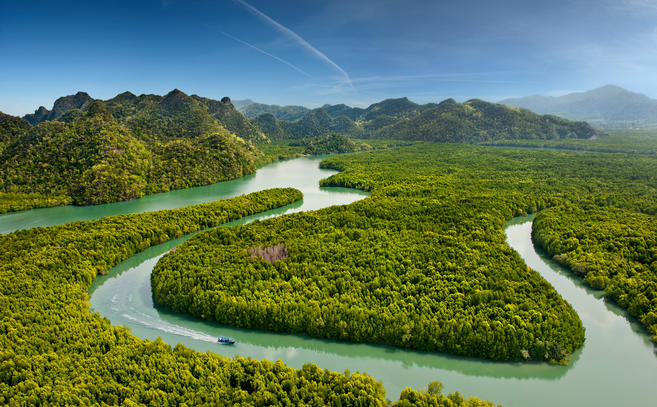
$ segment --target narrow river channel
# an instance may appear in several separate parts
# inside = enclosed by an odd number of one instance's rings
[[[109,274],[97,278],[90,290],[92,310],[111,320],[113,324],[126,326],[138,337],[152,339],[159,337],[171,345],[179,343],[200,351],[211,351],[219,354],[283,361],[296,369],[309,362],[336,371],[366,372],[382,382],[390,399],[397,399],[403,387],[423,388],[432,380],[443,381],[446,392],[457,391],[510,406],[597,406],[654,405],[656,399],[654,386],[657,381],[657,356],[650,339],[638,324],[628,321],[623,311],[601,299],[601,294],[586,288],[565,270],[536,252],[531,239],[531,224],[533,216],[512,219],[506,226],[508,244],[517,251],[529,266],[541,273],[577,311],[586,327],[586,344],[575,354],[569,366],[556,366],[543,363],[501,363],[402,350],[387,347],[343,343],[300,336],[239,329],[208,323],[155,308],[151,298],[150,273],[160,257],[169,250],[185,241],[189,236],[154,247],[136,255],[112,269]],[[287,186],[298,188],[305,194],[303,202],[238,221],[230,224],[245,223],[254,219],[352,202],[368,196],[360,191],[337,188],[318,188],[319,180],[335,172],[317,168],[321,156],[276,163],[262,168],[254,175],[215,185],[155,195],[129,202],[91,207],[73,207],[42,209],[0,216],[0,232],[112,215],[178,207],[225,198],[272,187]],[[237,339],[235,346],[221,346],[214,341],[222,334]]]

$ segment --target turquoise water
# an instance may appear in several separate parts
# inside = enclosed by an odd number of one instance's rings
[[[657,380],[657,357],[654,346],[640,325],[628,320],[622,310],[605,302],[600,293],[586,288],[566,270],[537,253],[531,240],[531,216],[513,219],[506,227],[507,241],[523,258],[528,265],[542,274],[577,311],[586,327],[586,342],[567,367],[539,363],[524,364],[491,362],[377,346],[343,343],[300,336],[230,328],[159,310],[153,306],[150,288],[150,273],[160,257],[189,236],[151,248],[127,260],[95,280],[90,290],[92,310],[110,319],[113,324],[127,326],[137,337],[153,339],[160,337],[171,345],[179,343],[200,351],[210,351],[229,356],[239,355],[259,359],[280,360],[297,369],[309,361],[330,370],[366,372],[384,383],[389,399],[396,399],[405,386],[421,388],[434,379],[442,381],[447,392],[457,391],[508,406],[592,406],[657,405],[657,394],[653,388]],[[292,186],[304,191],[303,202],[235,222],[242,223],[258,218],[352,202],[366,197],[366,193],[342,188],[318,188],[318,181],[335,172],[318,168],[319,158],[312,157],[272,164],[247,177],[225,183],[156,195],[129,202],[91,207],[73,207],[42,209],[0,216],[0,231],[95,218],[110,215],[185,206],[277,186]],[[233,347],[216,344],[216,336],[228,335],[238,341]]]

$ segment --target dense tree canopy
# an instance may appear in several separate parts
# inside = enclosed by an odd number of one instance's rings
[[[556,149],[584,151],[629,153],[638,154],[657,154],[657,130],[605,130],[609,135],[591,139],[569,139],[547,140],[502,140],[485,144],[499,146]]]
[[[632,209],[654,214],[657,207],[657,161],[651,157],[495,149],[458,145],[422,144],[404,148],[333,157],[324,161],[322,165],[343,171],[322,182],[323,186],[346,186],[372,191],[372,197],[350,205],[257,222],[243,227],[210,231],[189,240],[179,250],[162,258],[151,277],[155,301],[174,310],[237,326],[292,332],[305,332],[314,336],[391,345],[503,360],[544,359],[563,361],[584,341],[584,332],[578,316],[536,272],[530,270],[506,244],[503,229],[505,221],[516,215],[566,203]],[[290,257],[272,264],[249,255],[249,247],[269,247],[284,243]]]
[[[503,105],[485,102],[480,100],[470,100],[461,104],[449,99],[437,104],[418,105],[404,98],[386,100],[371,105],[365,109],[351,108],[345,105],[325,106],[308,112],[303,116],[293,121],[279,120],[275,115],[268,113],[254,118],[250,121],[272,140],[291,139],[320,136],[335,133],[360,138],[369,138],[450,142],[476,142],[500,140],[533,139],[587,139],[599,134],[585,122],[574,122],[554,116],[536,114],[524,109],[514,109]]]
[[[22,209],[31,204],[35,206],[71,201],[77,205],[106,203],[137,198],[146,194],[208,184],[238,177],[255,171],[255,162],[261,155],[253,146],[226,130],[201,109],[195,100],[180,94],[171,94],[151,109],[141,107],[134,113],[121,111],[117,106],[124,99],[130,99],[129,95],[121,95],[106,104],[100,101],[92,101],[85,111],[77,110],[80,114],[66,116],[70,121],[47,121],[32,127],[14,125],[11,129],[5,124],[10,120],[2,120],[0,131],[16,130],[0,152],[0,191],[14,194],[17,205],[6,207]],[[42,195],[44,199],[18,202],[18,197],[25,193]],[[118,119],[111,113],[112,109],[121,112]],[[128,110],[131,105],[122,105]]]
[[[116,216],[88,222],[77,222],[54,227],[31,229],[0,236],[0,354],[0,405],[232,405],[236,406],[271,405],[335,405],[385,406],[385,389],[371,377],[360,374],[343,374],[327,371],[309,363],[297,371],[280,362],[258,361],[238,357],[231,359],[207,352],[200,353],[179,345],[173,348],[160,340],[144,341],[134,337],[125,328],[111,326],[110,321],[90,312],[86,293],[93,279],[121,261],[148,247],[195,231],[286,204],[301,199],[301,192],[291,189],[272,189],[226,200],[179,209],[140,214]],[[490,406],[476,399],[453,402],[458,395],[432,395],[437,406]],[[426,398],[425,394],[406,389],[405,397]]]
[[[289,106],[270,105],[258,103],[252,103],[240,108],[240,110],[246,118],[251,119],[258,116],[266,114],[270,114],[274,116],[279,120],[292,121],[296,120],[302,117],[311,110],[302,106],[287,105]]]
[[[224,128],[245,140],[256,143],[267,141],[263,134],[256,129],[232,104],[230,98],[225,97],[220,101],[194,95],[188,96],[176,88],[164,96],[145,94],[137,96],[129,92],[124,92],[103,102],[110,114],[123,124],[143,135],[168,138],[193,137]],[[42,106],[33,114],[28,114],[23,118],[33,125],[46,121],[70,121],[86,113],[94,101],[99,102],[84,92],[79,92],[74,95],[60,97],[54,103],[53,109],[49,110]]]
[[[559,262],[567,266],[591,287],[605,291],[606,296],[624,308],[646,326],[657,342],[657,220],[655,216],[626,209],[592,206],[561,205],[541,212],[535,219],[533,233],[534,240]]]

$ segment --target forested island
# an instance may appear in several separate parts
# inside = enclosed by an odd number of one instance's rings
[[[606,297],[618,304],[641,322],[653,336],[653,340],[657,343],[657,218],[657,206],[627,205],[612,207],[593,205],[562,205],[547,209],[538,214],[534,223],[533,239],[558,262],[562,263],[583,279],[586,284],[598,290],[604,290]]]

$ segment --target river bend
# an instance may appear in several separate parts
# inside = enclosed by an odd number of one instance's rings
[[[654,386],[657,381],[657,355],[653,344],[641,326],[628,320],[624,311],[603,301],[601,293],[587,288],[567,271],[536,251],[531,240],[532,216],[512,219],[506,226],[507,243],[518,252],[528,265],[546,278],[580,315],[586,329],[585,346],[576,352],[569,366],[560,366],[543,363],[501,363],[397,349],[383,346],[344,343],[301,336],[231,328],[206,322],[155,308],[151,298],[150,273],[161,256],[190,237],[185,237],[149,248],[113,268],[107,275],[98,277],[90,290],[92,310],[111,320],[113,324],[126,326],[136,336],[153,340],[158,337],[172,345],[179,343],[200,351],[209,351],[228,356],[238,355],[258,359],[281,360],[296,369],[308,362],[336,371],[366,372],[382,382],[390,399],[396,399],[403,387],[423,388],[432,380],[443,381],[446,393],[454,391],[511,406],[594,406],[653,405],[656,401]],[[134,201],[89,207],[64,207],[32,210],[0,216],[0,232],[7,233],[17,229],[51,225],[106,216],[179,207],[221,199],[272,187],[295,187],[304,193],[304,201],[231,223],[238,224],[295,211],[312,210],[333,205],[350,203],[367,196],[363,192],[340,188],[318,188],[319,180],[335,172],[317,168],[321,157],[312,157],[271,164],[258,170],[257,174],[209,186],[153,195]],[[229,347],[216,344],[216,337],[221,335],[234,337],[238,344]]]

